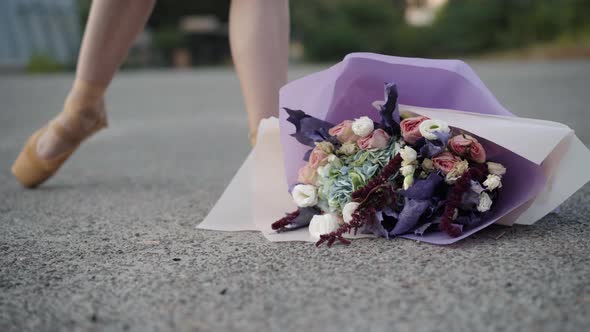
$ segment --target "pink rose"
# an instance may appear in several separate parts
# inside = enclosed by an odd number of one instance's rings
[[[485,150],[481,144],[473,137],[469,135],[463,134],[462,135],[458,135],[451,138],[448,143],[449,149],[455,153],[460,156],[465,156],[470,159],[478,163],[482,163],[486,161],[486,154]]]
[[[313,168],[308,165],[306,165],[301,168],[300,169],[298,173],[298,182],[305,184],[315,185],[315,183],[317,179],[317,173],[316,169]]]
[[[400,124],[403,140],[409,144],[415,144],[418,139],[422,138],[422,134],[420,132],[419,127],[422,122],[429,119],[428,117],[420,116],[418,117],[413,117],[402,120]]]
[[[486,160],[486,154],[485,150],[481,144],[477,142],[471,146],[470,151],[469,158],[477,163],[484,163]]]
[[[454,168],[457,163],[461,162],[461,159],[450,152],[446,151],[432,158],[433,163],[435,168],[441,170],[443,174],[447,174]]]
[[[328,163],[328,159],[329,155],[324,151],[318,147],[316,146],[310,155],[308,165],[315,170],[320,166],[322,166]]]
[[[365,150],[372,149],[383,149],[388,145],[391,136],[382,129],[375,130],[369,135],[358,140],[357,143],[360,148]]]
[[[338,140],[342,143],[353,142],[359,139],[359,136],[355,135],[352,129],[352,125],[353,121],[349,120],[346,120],[328,130],[331,136],[336,136]]]

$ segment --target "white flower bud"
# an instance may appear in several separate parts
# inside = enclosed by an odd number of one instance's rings
[[[485,189],[491,190],[502,187],[501,181],[501,177],[497,175],[493,174],[488,174],[487,178],[483,183],[483,185],[487,188]]]
[[[413,175],[415,170],[415,166],[413,165],[408,165],[400,167],[400,171],[403,176],[406,176]]]
[[[487,162],[488,170],[490,174],[498,175],[500,176],[505,174],[506,173],[506,169],[502,164],[493,162]]]
[[[315,186],[309,185],[299,184],[294,187],[292,191],[292,196],[295,203],[298,207],[308,207],[315,206],[318,201],[317,190]]]
[[[364,116],[360,118],[355,120],[352,125],[352,129],[354,133],[355,134],[361,137],[365,137],[369,135],[373,132],[374,128],[374,124],[372,120],[368,117]]]
[[[319,239],[321,235],[330,233],[337,230],[340,226],[338,222],[338,218],[332,214],[325,214],[321,215],[316,215],[312,218],[308,228],[311,235],[314,239]]]
[[[417,156],[417,152],[412,148],[409,146],[405,146],[404,148],[400,149],[400,151],[399,152],[403,160],[407,162],[408,163],[410,163],[416,160]]]
[[[450,129],[447,123],[443,121],[431,119],[429,119],[422,122],[419,126],[419,130],[423,137],[429,140],[435,140],[438,138],[435,134],[436,132],[445,133],[449,133]]]
[[[409,175],[404,177],[403,185],[403,189],[406,190],[413,185],[414,181],[414,179],[413,175]]]
[[[488,211],[491,207],[493,202],[489,196],[486,192],[482,192],[480,195],[479,202],[477,208],[478,211],[480,212],[484,212]]]
[[[352,219],[352,215],[356,210],[360,204],[356,202],[349,202],[344,206],[342,210],[342,214],[344,222],[349,223]]]

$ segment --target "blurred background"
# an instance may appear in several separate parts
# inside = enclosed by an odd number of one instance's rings
[[[545,59],[590,58],[590,0],[299,0],[291,1],[292,24],[291,59],[293,63],[311,63],[334,62],[353,51],[368,51],[405,56],[432,57]],[[0,5],[0,69],[13,71],[44,72],[68,71],[73,69],[90,4],[90,0],[1,0]],[[123,68],[212,66],[231,64],[227,28],[229,1],[159,1],[144,33],[137,40]]]

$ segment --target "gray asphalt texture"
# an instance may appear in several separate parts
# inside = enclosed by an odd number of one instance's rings
[[[359,330],[382,331],[587,331],[590,320],[590,185],[585,186],[562,206],[561,214],[547,216],[533,226],[493,227],[453,246],[441,247],[405,240],[363,239],[348,247],[318,248],[306,243],[269,243],[257,232],[229,233],[195,230],[222,192],[249,151],[245,117],[237,80],[230,68],[177,71],[125,72],[119,75],[108,94],[111,127],[88,141],[50,182],[36,191],[20,189],[8,171],[26,137],[58,112],[72,79],[70,75],[30,76],[0,75],[0,331],[267,331],[350,331]],[[472,66],[506,107],[518,115],[564,122],[574,128],[586,145],[590,146],[590,62],[532,63],[505,62],[495,63],[476,62]],[[291,77],[299,77],[321,67],[293,68]]]

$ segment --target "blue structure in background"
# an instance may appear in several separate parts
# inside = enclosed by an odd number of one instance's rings
[[[81,36],[78,8],[75,0],[0,0],[0,66],[17,68],[26,66],[32,55],[44,55],[61,64],[74,63],[78,52]]]

